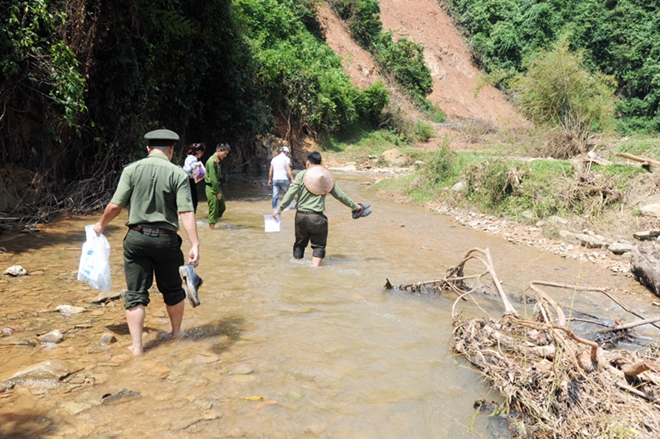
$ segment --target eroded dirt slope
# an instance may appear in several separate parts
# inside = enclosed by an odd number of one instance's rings
[[[477,94],[479,69],[473,63],[467,43],[446,12],[441,7],[437,0],[380,0],[381,16],[384,31],[393,30],[396,39],[405,37],[423,46],[426,63],[431,70],[433,79],[433,93],[427,98],[446,112],[449,119],[461,117],[474,118],[489,122],[497,126],[519,124],[523,121],[505,95],[493,87],[486,85]],[[360,48],[353,40],[329,7],[323,5],[318,13],[325,28],[327,44],[344,60],[344,67],[354,83],[362,88],[378,80],[378,74],[369,53]]]
[[[328,5],[324,3],[319,8],[318,12],[320,21],[326,33],[326,42],[342,59],[342,66],[344,70],[350,77],[353,83],[362,89],[374,83],[379,77],[378,73],[371,56],[370,53],[363,49],[353,40],[348,32],[343,26],[342,22],[334,13]]]

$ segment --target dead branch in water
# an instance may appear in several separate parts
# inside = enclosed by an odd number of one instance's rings
[[[488,249],[471,249],[457,265],[448,270],[445,278],[401,286],[402,290],[413,292],[427,285],[456,291],[459,295],[452,305],[453,331],[452,350],[464,357],[506,400],[505,412],[520,415],[510,420],[518,438],[606,438],[617,437],[656,438],[660,433],[660,403],[655,396],[660,394],[660,346],[649,346],[635,353],[626,349],[606,350],[597,342],[584,337],[568,326],[563,308],[540,286],[593,292],[604,294],[628,312],[638,317],[642,316],[620,303],[603,288],[533,281],[529,285],[539,298],[534,319],[525,319],[519,316],[497,277]],[[480,318],[460,320],[456,308],[460,301],[468,296],[477,301],[479,289],[466,287],[465,281],[481,282],[486,275],[491,276],[504,308],[502,319]],[[604,329],[594,332],[612,332],[660,321],[660,316],[638,322]],[[479,261],[487,270],[479,275],[465,276],[465,265],[470,261]],[[388,279],[387,286],[393,288]]]

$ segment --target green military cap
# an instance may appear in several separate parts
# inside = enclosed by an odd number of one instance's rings
[[[144,138],[148,140],[158,140],[175,141],[179,141],[179,135],[171,130],[163,129],[151,131],[144,135]]]

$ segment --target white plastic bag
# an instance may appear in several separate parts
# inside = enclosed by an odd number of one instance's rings
[[[111,290],[111,279],[109,262],[110,246],[104,235],[97,236],[92,225],[85,226],[86,237],[86,241],[83,245],[82,250],[78,273],[78,279],[85,282],[94,288],[106,291]]]

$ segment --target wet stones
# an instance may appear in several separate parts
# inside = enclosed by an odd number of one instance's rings
[[[28,275],[28,273],[26,269],[19,265],[15,265],[6,269],[3,274],[6,276],[10,276],[15,277]]]
[[[100,346],[104,347],[116,342],[117,340],[113,333],[104,333],[101,338],[100,341]]]
[[[103,404],[117,403],[117,402],[130,400],[140,398],[142,397],[142,394],[136,391],[133,391],[127,388],[123,388],[114,394],[109,394],[103,395],[101,400]]]
[[[56,307],[56,310],[65,315],[69,315],[78,314],[86,311],[86,309],[82,307],[80,307],[69,305],[60,305]]]
[[[64,339],[64,335],[61,331],[56,329],[45,334],[38,336],[38,340],[42,343],[59,343],[63,341]]]
[[[49,360],[31,366],[16,373],[10,377],[9,382],[16,383],[28,381],[59,381],[78,370],[68,362],[61,360]]]

